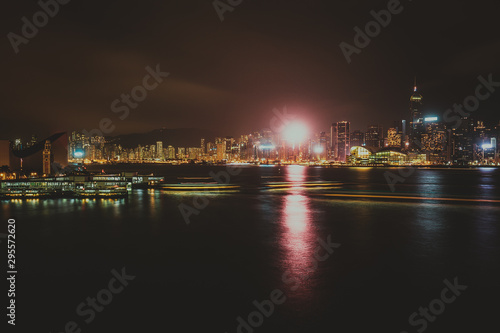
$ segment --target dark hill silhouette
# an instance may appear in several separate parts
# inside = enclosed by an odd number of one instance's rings
[[[122,135],[110,138],[108,139],[112,143],[119,144],[126,148],[136,148],[139,144],[142,146],[156,144],[157,141],[162,141],[164,149],[169,145],[176,147],[200,147],[200,142],[201,138],[205,138],[205,142],[213,141],[215,136],[210,130],[206,130],[193,128],[189,128],[169,129],[163,128],[144,133],[138,133]]]

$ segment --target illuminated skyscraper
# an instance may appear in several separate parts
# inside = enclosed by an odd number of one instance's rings
[[[226,140],[222,138],[216,138],[215,141],[216,147],[217,161],[222,161],[227,159],[226,152],[227,145],[226,144]]]
[[[350,122],[346,121],[340,121],[342,122],[333,123],[331,129],[331,146],[332,152],[331,157],[336,160],[341,162],[345,162],[346,158],[349,154],[350,150]]]
[[[433,163],[444,163],[447,159],[447,142],[448,132],[444,124],[438,121],[438,117],[429,117],[424,119],[424,130],[420,136],[420,148],[421,152],[427,154],[427,160]]]
[[[157,141],[157,150],[156,148],[157,154],[157,159],[162,160],[164,160],[163,151],[163,142],[161,141]]]
[[[311,159],[318,160],[327,160],[328,158],[328,147],[329,149],[328,138],[326,132],[321,132],[316,135],[316,137],[314,141],[313,139],[310,143],[309,152],[307,155],[309,155]]]
[[[351,147],[358,146],[364,146],[365,144],[365,133],[359,130],[356,130],[351,133],[350,141],[351,139]]]
[[[402,149],[406,149],[407,137],[407,121],[403,119],[401,122],[401,147]]]
[[[320,155],[320,159],[322,160],[326,160],[327,159],[328,151],[328,145],[327,136],[325,132],[321,132],[320,134],[319,141],[319,146],[318,151]]]
[[[181,160],[185,160],[186,158],[186,152],[185,148],[179,147],[178,146],[178,151],[177,158]]]
[[[388,147],[395,148],[400,148],[401,146],[402,135],[399,131],[397,127],[392,127],[394,128],[389,128],[387,132],[387,143]]]
[[[167,158],[170,160],[174,160],[176,158],[175,153],[175,148],[173,146],[169,145],[167,149]]]
[[[383,127],[380,125],[369,125],[368,128],[367,132],[365,134],[365,142],[366,146],[377,148],[382,148],[383,146]]]
[[[410,150],[418,150],[419,146],[418,144],[421,140],[421,136],[424,130],[423,118],[422,113],[422,103],[423,97],[417,92],[417,88],[416,77],[415,79],[413,93],[410,98],[410,107],[409,128],[409,132]]]
[[[206,148],[205,145],[205,139],[203,138],[201,138],[200,149],[201,147],[201,154],[205,154],[206,150],[204,149]]]

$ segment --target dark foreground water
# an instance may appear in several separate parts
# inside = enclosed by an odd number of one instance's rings
[[[493,169],[465,170],[416,170],[408,177],[399,178],[392,191],[386,180],[387,171],[399,176],[398,169],[335,169],[292,167],[245,167],[239,176],[231,176],[229,181],[242,187],[235,192],[201,193],[170,192],[157,190],[135,190],[127,200],[68,200],[0,201],[0,217],[4,226],[8,218],[15,217],[18,278],[16,288],[16,332],[112,332],[419,332],[497,332],[498,326],[500,283],[500,171]],[[224,171],[224,167],[159,167],[154,171],[164,173],[175,183],[177,177],[208,177],[209,173]],[[194,197],[198,206],[209,203],[189,217],[189,226],[179,210],[180,203],[193,208]],[[122,284],[114,278],[113,269],[121,273],[123,268],[133,279]],[[94,310],[89,303],[97,296],[104,305],[96,304]],[[6,257],[6,242],[2,240],[2,258]],[[2,291],[2,309],[6,307],[6,292]],[[466,287],[448,287],[444,280]],[[321,242],[331,244],[320,248]]]

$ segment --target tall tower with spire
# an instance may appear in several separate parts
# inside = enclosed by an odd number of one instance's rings
[[[409,122],[409,133],[410,149],[414,150],[418,149],[419,143],[421,139],[421,135],[424,129],[422,111],[423,97],[419,94],[417,85],[417,81],[416,76],[414,80],[413,93],[410,98],[410,104],[409,108],[410,113]]]

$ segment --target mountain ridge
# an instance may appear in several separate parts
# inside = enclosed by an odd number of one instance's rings
[[[174,129],[163,128],[159,129],[156,129],[149,132],[118,135],[110,138],[109,143],[119,144],[125,148],[135,148],[139,145],[143,146],[148,145],[156,145],[157,141],[162,141],[164,149],[170,145],[174,147],[200,147],[201,139],[204,138],[206,142],[212,141],[215,137],[214,133],[210,130],[195,128],[176,128]]]

